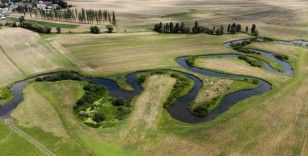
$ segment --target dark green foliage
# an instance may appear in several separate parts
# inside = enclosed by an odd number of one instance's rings
[[[280,54],[275,54],[275,57],[280,60],[288,60],[290,58],[286,55]]]
[[[51,81],[51,82],[63,80],[79,80],[81,79],[79,75],[77,73],[66,71],[61,71],[63,72],[59,72],[51,74],[50,74],[36,78],[35,81]]]
[[[21,23],[25,21],[25,20],[24,16],[20,16],[22,17],[19,17],[19,22]]]
[[[197,57],[195,56],[189,56],[186,61],[187,65],[192,66],[193,66],[195,61]]]
[[[44,26],[39,24],[26,21],[20,23],[20,27],[34,31],[39,33],[43,33],[47,34],[51,33],[51,30],[52,28],[48,26]]]
[[[116,25],[116,18],[114,10],[112,13],[112,25]]]
[[[104,115],[105,114],[101,113],[98,112],[94,114],[92,118],[93,120],[94,121],[98,123],[104,121],[105,119]]]
[[[251,28],[251,35],[256,36],[260,35],[259,34],[259,32],[258,32],[255,24],[253,24]]]
[[[254,84],[258,84],[260,82],[256,79],[253,79],[252,82]]]
[[[106,28],[108,33],[112,33],[114,29],[115,28],[111,25],[106,25]]]
[[[116,98],[118,99],[113,100],[112,104],[115,106],[126,106],[130,104],[126,102],[125,99],[121,98]]]
[[[243,60],[250,64],[251,66],[256,67],[262,67],[262,66],[261,62],[258,61],[254,59],[248,57],[244,55],[240,55],[239,54],[238,59]]]
[[[212,35],[223,35],[225,30],[223,25],[222,25],[218,27],[209,27],[203,26],[198,23],[198,21],[195,21],[194,26],[191,28],[189,27],[185,27],[185,25],[183,22],[179,23],[175,23],[171,22],[163,24],[160,22],[154,25],[153,31],[161,33],[182,33],[186,34],[193,33],[195,34],[200,33],[204,33]],[[240,24],[233,23],[231,26],[229,23],[227,30],[228,33],[233,34],[238,33],[236,32],[241,32],[242,28]]]
[[[118,106],[117,109],[118,113],[117,111],[117,118],[121,120],[122,119],[123,119],[131,112],[131,108],[130,107],[122,106]]]
[[[172,73],[171,76],[174,78],[176,78],[176,83],[175,83],[171,92],[167,100],[164,104],[164,106],[165,108],[169,106],[175,102],[177,98],[178,98],[182,95],[181,94],[185,88],[187,88],[190,84],[189,80],[185,77],[176,73]]]
[[[68,3],[62,0],[58,0],[57,2],[59,3],[57,3],[61,8],[66,9],[68,7]]]
[[[75,106],[73,108],[74,112],[78,117],[78,118],[82,120],[86,120],[85,124],[89,125],[88,126],[96,128],[101,126],[104,121],[109,121],[113,119],[117,119],[119,120],[123,119],[129,114],[131,110],[130,105],[128,102],[121,98],[113,98],[109,96],[108,91],[106,88],[96,84],[92,83],[87,83],[83,88],[85,92],[83,96],[77,101]],[[111,117],[109,111],[112,110],[117,111]],[[89,123],[86,119],[90,118],[94,121]],[[93,113],[87,113],[87,110],[89,110]]]
[[[17,23],[15,22],[13,22],[12,25],[12,27],[17,27]]]
[[[138,78],[139,83],[141,84],[145,82],[147,75],[142,74],[142,76],[141,74]]]
[[[57,29],[56,27],[57,33],[61,33],[61,27],[57,27]]]
[[[90,33],[97,34],[101,33],[100,32],[100,28],[97,26],[91,26],[90,29]]]
[[[206,117],[204,116],[208,115],[208,113],[209,113],[207,109],[201,106],[197,106],[197,107],[193,109],[192,113],[197,116],[200,117]]]
[[[234,46],[233,49],[240,52],[250,54],[261,54],[248,48],[246,48],[242,46]]]

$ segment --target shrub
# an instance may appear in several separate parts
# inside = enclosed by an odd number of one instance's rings
[[[98,123],[99,123],[105,120],[104,114],[100,113],[95,113],[92,118],[92,120]]]
[[[176,77],[176,83],[175,83],[171,92],[167,100],[164,104],[164,106],[165,108],[169,106],[175,102],[178,97],[182,96],[182,94],[183,90],[190,85],[189,80],[185,77],[181,75],[177,74],[171,74],[175,79]]]
[[[17,23],[15,22],[13,22],[11,26],[13,27],[17,27]]]
[[[20,23],[20,27],[34,31],[39,33],[43,33],[47,34],[51,33],[52,28],[48,26],[46,26],[40,25],[36,23],[33,23],[25,21]]]
[[[286,55],[280,54],[275,54],[275,57],[280,60],[288,60],[290,58]]]
[[[251,66],[256,67],[262,67],[262,66],[261,62],[258,61],[250,58],[244,55],[240,55],[239,54],[238,59],[243,60],[250,64]]]
[[[208,113],[209,113],[207,109],[201,106],[197,106],[197,107],[193,109],[192,113],[197,116],[200,117],[206,117],[204,116],[208,115]]]
[[[97,34],[101,33],[100,32],[100,28],[97,26],[91,26],[90,29],[90,33]]]
[[[57,27],[57,29],[56,27],[57,33],[61,33],[61,27]]]
[[[107,31],[108,33],[112,33],[114,29],[115,28],[111,25],[106,25]]]
[[[50,74],[36,78],[35,81],[50,81],[55,82],[53,81],[68,80],[79,80],[81,79],[79,75],[76,73],[67,71],[63,71],[61,72]]]
[[[195,56],[189,56],[186,60],[187,65],[192,66],[194,65],[194,61],[195,61],[197,57]]]
[[[118,98],[114,100],[113,100],[112,104],[115,106],[125,106],[126,105],[126,101],[122,98]]]
[[[138,80],[140,84],[144,83],[146,79],[147,76],[143,74],[139,76]]]

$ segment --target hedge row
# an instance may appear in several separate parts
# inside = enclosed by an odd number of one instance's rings
[[[80,76],[76,73],[67,71],[61,71],[63,72],[59,72],[52,74],[50,74],[36,78],[35,81],[50,81],[55,82],[53,81],[68,80],[81,80]]]
[[[52,28],[48,26],[44,26],[36,23],[32,23],[27,21],[24,21],[20,23],[20,27],[34,31],[39,33],[43,33],[47,34],[51,33]]]
[[[250,64],[251,66],[256,67],[262,67],[262,66],[261,62],[258,61],[254,59],[248,57],[244,55],[240,55],[239,54],[238,59],[243,60]]]

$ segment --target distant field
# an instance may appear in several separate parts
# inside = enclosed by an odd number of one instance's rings
[[[285,81],[284,77],[283,76],[275,75],[263,69],[257,67],[253,67],[248,64],[245,62],[236,58],[237,59],[229,58],[206,58],[204,59],[198,59],[195,64],[195,65],[199,67],[203,67],[207,68],[221,71],[226,72],[228,72],[236,74],[245,75],[248,73],[250,73],[249,75],[261,78],[272,81]]]
[[[223,47],[223,43],[226,41],[238,38],[238,39],[247,36],[243,34],[234,35],[214,36],[199,34],[201,35],[169,35],[150,33],[134,33],[132,34],[99,35],[82,35],[62,36],[55,40],[68,50],[68,52],[84,64],[85,64],[97,73],[106,74],[110,74],[133,71],[146,69],[163,68],[175,68],[179,66],[175,63],[175,58],[185,55],[228,52],[232,50]]]
[[[67,61],[59,52],[51,48],[40,35],[34,32],[20,28],[4,28],[0,30],[0,69],[1,73],[0,80],[0,86],[3,86],[26,77],[40,73],[48,72],[62,69],[73,68],[72,63]]]

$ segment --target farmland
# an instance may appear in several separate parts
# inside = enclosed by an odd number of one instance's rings
[[[257,25],[259,36],[288,41],[299,39],[308,40],[308,2],[297,0],[267,1],[263,0],[253,1],[246,0],[222,1],[207,0],[179,1],[125,0],[120,2],[109,0],[104,1],[96,0],[91,1],[71,0],[74,9],[102,9],[114,10],[118,21],[113,33],[106,33],[105,23],[97,24],[39,19],[27,15],[25,20],[54,28],[50,34],[41,34],[21,28],[11,27],[3,25],[0,30],[0,155],[180,155],[304,155],[308,154],[307,108],[308,104],[308,47],[270,41],[258,42],[253,40],[254,36],[243,30],[246,26]],[[230,24],[234,22],[242,24],[242,31],[234,34],[212,35],[201,33],[157,33],[152,31],[154,24],[160,22],[183,22],[192,29],[196,21],[210,27]],[[267,52],[275,58],[257,53],[247,53],[236,50],[235,46],[223,46],[227,42],[240,39],[249,39],[249,45],[240,45],[240,48],[258,49]],[[22,99],[19,105],[6,114],[1,114],[5,104],[13,99],[14,95]],[[102,30],[100,34],[89,34],[89,28],[93,24]],[[7,21],[14,21],[18,24],[20,14],[14,12]],[[229,97],[235,97],[228,100],[236,102],[227,106],[225,100]],[[255,67],[249,60],[265,63]],[[55,27],[63,28],[62,32],[56,34]],[[55,75],[37,75],[56,71]],[[16,82],[25,82],[25,86],[18,86]],[[183,120],[174,114],[186,117],[190,119]],[[238,56],[245,56],[248,60],[242,59]],[[280,59],[274,56],[287,56]],[[20,91],[22,95],[14,94]]]

